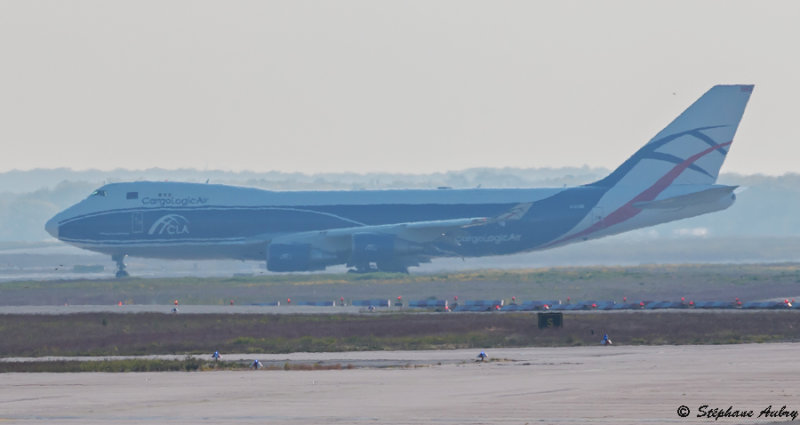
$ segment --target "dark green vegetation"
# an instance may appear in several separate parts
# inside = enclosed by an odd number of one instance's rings
[[[218,368],[223,369],[236,369],[245,368],[245,365],[233,362],[228,362],[215,364],[188,357],[183,360],[128,359],[124,360],[84,361],[46,361],[24,362],[0,362],[0,372],[6,373],[11,372],[143,372],[166,371],[193,371]]]
[[[363,275],[349,274],[299,274],[228,278],[178,278],[33,281],[0,283],[0,305],[109,305],[121,302],[131,304],[171,304],[175,298],[183,304],[221,305],[233,300],[238,304],[261,303],[288,299],[322,301],[343,298],[347,300],[402,297],[407,300],[433,297],[444,299],[509,299],[513,296],[522,301],[534,299],[613,300],[678,300],[682,296],[692,300],[731,300],[736,297],[748,301],[776,298],[791,298],[800,294],[800,263],[780,264],[722,265],[650,265],[631,267],[566,267],[517,270],[485,270],[453,273],[400,275],[380,273]]]
[[[211,315],[123,314],[17,315],[0,315],[0,357],[41,356],[180,354],[209,354],[216,350],[225,353],[270,353],[375,350],[430,349],[596,345],[606,331],[616,344],[714,344],[800,340],[800,313],[789,311],[751,312],[729,311],[725,312],[694,312],[648,313],[644,312],[565,314],[563,329],[537,329],[537,315],[521,313],[325,315]]]
[[[142,359],[109,360],[97,361],[38,361],[0,362],[0,373],[21,372],[102,372],[109,373],[132,372],[164,372],[187,371],[240,370],[251,369],[250,361],[232,362],[201,360],[188,356],[182,360]],[[267,370],[283,370],[292,371],[353,369],[352,365],[312,363],[292,363],[286,362],[279,365],[265,365],[260,369]]]

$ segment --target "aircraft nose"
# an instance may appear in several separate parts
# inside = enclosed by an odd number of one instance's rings
[[[59,233],[59,228],[58,223],[55,216],[48,221],[47,222],[45,226],[45,230],[52,236],[57,239],[58,239]]]

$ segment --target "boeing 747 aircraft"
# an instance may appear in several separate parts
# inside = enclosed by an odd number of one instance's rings
[[[345,264],[355,271],[402,271],[437,257],[454,256],[465,257],[499,255],[547,249],[725,209],[735,201],[734,187],[715,183],[753,89],[753,85],[719,85],[712,88],[607,177],[593,183],[571,188],[537,189],[395,190],[355,191],[302,191],[280,192],[222,185],[167,182],[136,182],[108,184],[94,191],[90,196],[51,218],[45,228],[55,238],[82,248],[111,255],[118,266],[117,277],[127,276],[124,258],[130,256],[170,259],[215,259],[266,260],[268,270],[279,272],[322,270],[331,265]]]

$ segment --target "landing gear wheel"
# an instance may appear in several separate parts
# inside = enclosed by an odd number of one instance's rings
[[[376,270],[368,268],[352,268],[347,270],[347,273],[358,274],[363,274],[375,272]]]
[[[116,254],[112,256],[112,260],[116,262],[117,267],[116,278],[124,278],[129,277],[129,273],[126,270],[126,265],[124,262],[126,255],[124,254]]]
[[[377,263],[377,271],[385,272],[390,273],[396,273],[409,274],[408,267],[400,263],[387,262]]]
[[[379,263],[371,263],[349,264],[349,266],[353,266],[354,268],[348,270],[348,273],[356,273],[361,274],[381,272],[409,274],[408,267],[402,263],[392,262],[381,262]]]
[[[348,273],[354,273],[359,274],[372,273],[378,270],[369,263],[360,263],[358,264],[347,264],[355,268],[348,269]]]

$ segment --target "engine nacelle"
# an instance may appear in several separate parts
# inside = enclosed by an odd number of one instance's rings
[[[352,237],[351,257],[348,263],[358,265],[373,263],[382,263],[386,264],[395,263],[402,257],[403,259],[402,263],[409,264],[409,259],[415,258],[415,255],[423,252],[424,248],[422,245],[399,238],[392,234],[368,233],[354,233]],[[415,259],[412,263],[416,263]]]
[[[317,251],[309,244],[271,244],[268,249],[267,258],[267,267],[268,271],[283,272],[324,270],[326,266],[326,260],[328,257]]]
[[[356,263],[382,262],[391,260],[396,252],[396,236],[389,234],[363,233],[356,233],[352,235],[352,241],[351,262]]]

